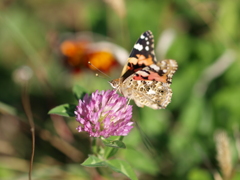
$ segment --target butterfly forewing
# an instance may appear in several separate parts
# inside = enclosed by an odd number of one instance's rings
[[[128,59],[128,62],[124,67],[121,74],[124,78],[127,77],[140,69],[141,69],[152,64],[156,63],[156,60],[154,50],[154,39],[151,31],[147,31],[142,34],[134,45],[133,49],[132,50]]]
[[[154,39],[153,35],[151,31],[147,31],[142,34],[141,35],[137,41],[134,45],[134,46],[131,52],[129,57],[131,58],[132,57],[138,58],[138,55],[143,55],[146,59],[150,57],[152,61],[152,63],[156,63],[156,60],[154,50]]]

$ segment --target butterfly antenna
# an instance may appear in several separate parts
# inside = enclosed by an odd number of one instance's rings
[[[107,77],[101,76],[97,73],[96,72],[95,76],[100,78],[109,80]]]
[[[92,64],[89,60],[88,63],[88,64],[93,67],[99,72],[106,76],[109,81],[110,79],[112,78],[105,73]],[[96,74],[97,77],[100,77],[99,74]]]

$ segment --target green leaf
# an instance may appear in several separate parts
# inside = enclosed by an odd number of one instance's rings
[[[76,100],[81,99],[82,99],[86,93],[87,92],[82,86],[76,85],[74,86],[72,92],[73,90],[74,96],[78,99]]]
[[[107,166],[106,162],[102,160],[95,156],[91,155],[80,165],[82,165],[88,167],[98,167]]]
[[[102,137],[101,136],[102,141],[106,147],[105,148],[104,155],[105,159],[107,159],[113,156],[117,153],[119,148],[121,148],[125,149],[126,147],[124,143],[122,141],[124,137],[125,136],[110,136],[110,137],[106,139]]]
[[[56,114],[62,116],[69,117],[73,117],[75,116],[74,112],[76,108],[76,105],[70,104],[62,104],[64,105],[60,105],[52,109],[47,113],[50,114]]]
[[[118,148],[106,147],[105,148],[104,155],[105,159],[107,159],[113,156],[117,153],[119,149]]]
[[[102,140],[105,146],[116,148],[121,148],[125,149],[126,147],[124,143],[122,141],[118,140],[112,140],[114,141],[102,138]]]
[[[113,171],[124,174],[125,175],[131,179],[133,180],[137,180],[136,174],[135,173],[131,167],[127,162],[120,160],[108,160],[106,161],[102,160],[95,156],[91,155],[80,165],[82,165],[88,167],[108,167],[112,169]]]
[[[131,179],[133,180],[137,180],[138,179],[135,173],[132,168],[127,162],[120,160],[115,159],[113,160],[107,160],[106,163],[108,167],[117,172],[121,173],[125,175]]]

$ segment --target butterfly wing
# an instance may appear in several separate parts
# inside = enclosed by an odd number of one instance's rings
[[[172,95],[172,90],[170,87],[172,80],[172,76],[176,71],[178,66],[176,61],[170,59],[157,62],[155,57],[154,50],[154,40],[151,31],[147,31],[143,33],[135,44],[131,53],[128,59],[128,62],[123,69],[121,77],[110,82],[113,88],[117,89],[126,97],[135,101],[136,105],[140,107],[147,106],[154,109],[164,109],[170,103]]]
[[[134,73],[144,68],[145,67],[150,65],[156,63],[156,60],[154,50],[154,39],[153,35],[151,31],[147,31],[142,34],[141,35],[135,44],[131,52],[127,63],[124,67],[121,75],[123,77],[123,81],[125,79]]]
[[[145,32],[141,34],[141,35],[135,44],[131,52],[129,57],[131,58],[132,57],[138,58],[138,55],[142,55],[146,58],[144,59],[150,58],[151,62],[149,63],[156,63],[156,60],[154,50],[154,37],[151,31],[149,31],[149,30]]]
[[[172,90],[170,87],[172,80],[173,75],[176,71],[178,66],[176,61],[170,59],[161,61],[157,64],[153,64],[142,69],[136,72],[127,78],[121,85],[120,90],[124,96],[134,100],[137,106],[141,107],[146,106],[155,109],[164,109],[170,103],[172,95]]]
[[[153,64],[142,69],[136,72],[133,77],[134,80],[140,80],[159,81],[165,83],[171,84],[172,80],[172,77],[176,71],[178,67],[176,60],[168,59],[167,60],[163,60],[158,62],[157,64]]]

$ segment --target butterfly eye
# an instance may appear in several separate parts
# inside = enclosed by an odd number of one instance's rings
[[[111,86],[115,89],[117,89],[118,88],[120,84],[120,80],[118,79],[114,80],[113,80],[109,82]]]

